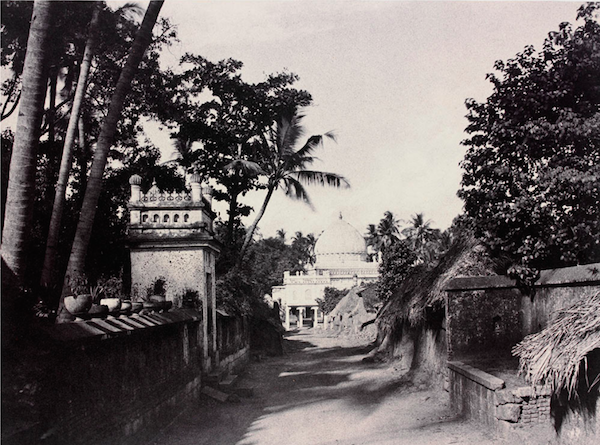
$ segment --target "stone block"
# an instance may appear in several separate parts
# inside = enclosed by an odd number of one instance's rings
[[[496,405],[503,405],[509,403],[516,403],[520,402],[520,398],[516,396],[515,395],[511,390],[505,389],[503,390],[499,390],[495,391],[496,397]]]
[[[531,397],[532,393],[532,391],[530,387],[524,386],[526,387],[520,387],[513,391],[517,396],[524,399],[527,398]]]
[[[502,420],[514,423],[518,422],[519,418],[521,414],[521,405],[512,403],[508,403],[503,405],[498,406],[496,410],[496,417],[500,420]]]

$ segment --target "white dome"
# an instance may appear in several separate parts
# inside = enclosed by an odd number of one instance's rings
[[[343,263],[365,261],[367,255],[366,244],[363,236],[351,225],[343,220],[340,215],[339,219],[322,232],[315,245],[315,252],[317,265]]]

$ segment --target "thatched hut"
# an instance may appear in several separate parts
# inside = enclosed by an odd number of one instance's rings
[[[361,326],[375,318],[375,312],[370,310],[371,302],[365,300],[363,293],[367,292],[370,287],[366,286],[356,286],[351,288],[347,295],[343,297],[332,311],[328,314],[329,322],[333,328],[341,331],[346,330],[354,334],[358,334],[361,330]]]
[[[592,391],[597,391],[600,384],[600,370],[595,366],[591,366],[590,359],[593,354],[595,361],[600,353],[600,292],[591,298],[581,300],[564,309],[558,310],[546,328],[539,332],[528,336],[513,349],[513,353],[520,358],[520,372],[530,382],[534,385],[540,384],[549,386],[554,395],[566,394],[569,399],[578,398],[581,389],[588,393]]]
[[[380,310],[376,321],[378,328],[378,348],[372,353],[390,355],[401,359],[401,366],[408,369],[418,367],[439,375],[446,373],[445,303],[445,287],[448,281],[458,276],[476,276],[495,275],[496,264],[491,260],[483,246],[474,237],[465,237],[456,240],[434,268],[417,270],[409,276]]]

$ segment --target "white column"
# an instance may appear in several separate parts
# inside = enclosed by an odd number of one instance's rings
[[[299,307],[298,310],[298,325],[297,323],[298,328],[302,328],[303,324],[303,315],[304,309],[303,307]]]
[[[324,317],[323,325],[323,329],[326,330],[327,330],[329,326],[328,325],[328,315],[326,314],[324,314],[323,319]]]
[[[316,328],[318,325],[318,308],[317,306],[313,306],[312,308],[313,312],[313,328]]]
[[[284,309],[285,311],[285,329],[288,330],[290,329],[290,312],[291,308],[290,307],[286,305]]]
[[[202,193],[201,186],[201,179],[200,175],[196,174],[192,174],[190,178],[191,192],[191,194],[192,202],[196,203],[201,202]]]

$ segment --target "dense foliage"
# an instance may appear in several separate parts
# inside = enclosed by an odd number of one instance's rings
[[[160,99],[153,102],[159,105],[156,111],[160,118],[172,131],[179,164],[189,172],[195,172],[215,183],[215,199],[228,202],[228,219],[224,242],[230,247],[235,244],[241,217],[249,215],[251,208],[241,203],[239,199],[249,191],[266,187],[257,180],[264,157],[265,133],[285,110],[308,106],[313,100],[308,92],[292,88],[299,76],[286,72],[268,75],[263,82],[249,83],[242,79],[241,72],[243,65],[241,61],[230,59],[212,62],[198,55],[187,54],[181,59],[180,72],[171,72],[163,79],[157,95]]]
[[[551,32],[540,52],[529,46],[510,60],[495,62],[496,74],[489,74],[488,78],[494,86],[493,93],[483,104],[471,99],[467,101],[469,125],[466,130],[470,136],[462,143],[468,148],[462,166],[464,172],[459,196],[464,200],[466,214],[473,219],[477,235],[483,237],[495,256],[509,255],[520,266],[545,268],[600,261],[600,25],[597,18],[597,4],[586,4],[579,9],[580,26],[574,29],[567,23],[561,24],[558,32]]]
[[[286,243],[284,237],[275,237],[258,240],[250,248],[246,259],[240,267],[232,267],[235,259],[227,260],[227,255],[237,255],[237,251],[223,251],[219,259],[218,265],[221,272],[217,284],[217,303],[235,313],[246,314],[256,311],[264,301],[265,295],[270,294],[272,287],[283,284],[283,275],[285,270],[294,273],[304,270],[307,258],[311,257],[314,237],[311,233],[305,236],[298,232],[290,244]]]
[[[379,266],[379,271],[378,294],[380,299],[384,301],[392,295],[395,289],[399,287],[402,282],[409,274],[417,259],[417,256],[408,243],[404,240],[400,240],[388,247],[383,253],[381,262]]]

